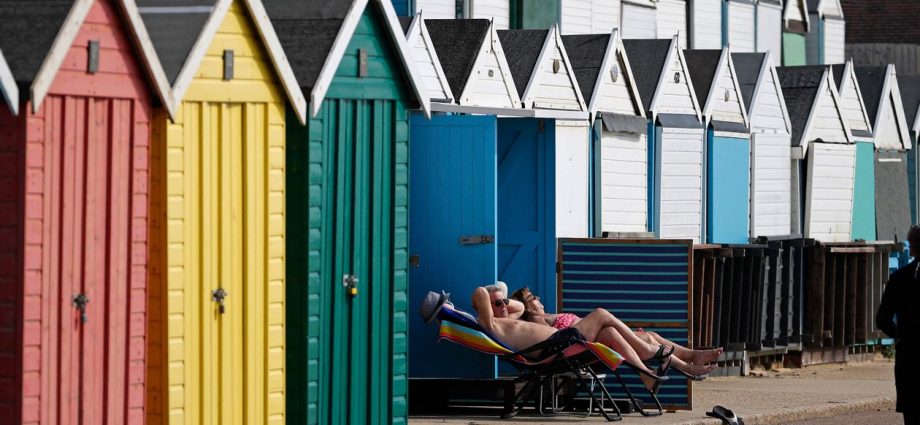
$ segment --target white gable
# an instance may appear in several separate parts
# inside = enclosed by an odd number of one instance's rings
[[[842,7],[839,0],[822,0],[820,3],[820,9],[819,11],[823,18],[825,16],[840,18],[843,18],[843,14]]]
[[[620,0],[566,0],[561,3],[561,29],[564,34],[591,34],[608,33],[619,26],[620,9],[621,7]]]
[[[809,20],[808,16],[806,12],[805,0],[788,0],[785,2],[784,21],[798,21],[807,23]]]
[[[778,78],[770,55],[768,54],[764,67],[760,74],[758,83],[752,100],[751,109],[748,113],[750,117],[750,125],[752,133],[781,134],[790,134],[791,125]]]
[[[896,122],[895,128],[886,131],[896,130],[897,136],[892,135],[892,140],[899,140],[901,145],[892,149],[906,150],[911,148],[910,124],[908,119],[914,117],[906,117],[895,70],[894,65],[889,64],[885,91],[886,95],[885,99],[891,108],[887,115],[894,118]]]
[[[820,139],[827,143],[850,143],[849,130],[840,113],[836,93],[832,88],[830,79],[826,72],[816,97],[816,101],[811,112],[804,132],[803,147],[807,147],[809,142]]]
[[[497,30],[504,30],[510,27],[510,1],[480,0],[469,0],[469,17],[475,19],[489,19],[493,20],[494,25]]]
[[[489,31],[481,47],[466,85],[458,103],[465,106],[474,106],[504,108],[521,108],[521,102],[496,31],[493,26]]]
[[[891,94],[888,94],[882,102],[879,108],[879,117],[875,134],[875,145],[877,149],[898,150],[903,150],[911,145],[909,138],[904,138],[900,130],[905,124],[903,121],[903,113],[898,116],[893,109],[894,102]]]
[[[677,44],[672,42],[672,48],[660,80],[660,84],[651,103],[650,109],[658,113],[685,114],[696,115],[699,119],[700,111],[699,104],[696,99],[681,51],[677,49]]]
[[[670,38],[677,35],[681,50],[687,48],[687,6],[685,0],[659,0],[657,6],[657,38]]]
[[[428,32],[421,15],[417,15],[413,21],[409,32],[407,36],[409,49],[416,68],[430,99],[439,100],[453,100],[453,96],[430,39]]]
[[[618,48],[615,55],[606,68],[602,68],[599,75],[600,86],[595,95],[592,111],[622,113],[620,114],[639,115],[644,114],[638,96],[629,86],[631,74],[622,54],[622,49]],[[615,66],[618,68],[612,74],[611,69]],[[613,80],[613,74],[617,75],[616,81]]]
[[[851,131],[862,131],[871,132],[871,126],[866,111],[859,87],[853,71],[852,62],[847,64],[843,77],[844,81],[840,85],[840,100],[842,113]]]
[[[522,101],[525,106],[531,108],[557,109],[583,111],[586,109],[581,93],[567,56],[564,51],[560,36],[554,27],[549,33],[538,60],[537,66],[526,89]]]
[[[757,5],[757,11],[756,16],[757,20],[756,31],[756,52],[771,52],[777,57],[781,57],[782,49],[782,10],[781,6],[759,1]]]
[[[756,29],[753,3],[749,3],[736,1],[729,1],[727,8],[728,12],[727,27],[727,39],[733,51],[740,52],[755,52],[755,29]]]
[[[734,70],[731,64],[729,51],[726,47],[723,51],[719,66],[714,77],[715,81],[713,82],[705,108],[707,116],[712,120],[731,122],[746,124],[746,114],[743,108],[740,90]]]
[[[690,42],[692,49],[718,49],[722,47],[722,0],[695,0],[691,2],[691,21],[690,30],[692,33]]]

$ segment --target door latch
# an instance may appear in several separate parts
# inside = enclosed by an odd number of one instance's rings
[[[356,275],[344,274],[342,280],[342,285],[347,288],[347,293],[352,296],[357,296],[358,292],[356,285],[360,282]]]
[[[217,289],[212,291],[212,301],[218,303],[219,307],[219,313],[224,315],[225,311],[225,306],[224,299],[230,294],[222,288]]]
[[[459,242],[462,245],[469,245],[490,244],[494,242],[494,236],[490,235],[468,235],[460,237]]]
[[[81,293],[76,295],[72,297],[72,302],[76,308],[80,311],[80,315],[81,323],[88,323],[88,318],[86,312],[87,305],[90,301],[88,297],[85,294]]]

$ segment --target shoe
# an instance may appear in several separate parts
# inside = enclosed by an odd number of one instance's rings
[[[648,369],[659,368],[665,361],[665,360],[670,358],[674,351],[674,347],[670,347],[665,345],[660,345],[658,349],[655,354],[651,357],[642,361]],[[661,377],[663,375],[657,374]],[[667,362],[670,364],[670,361]]]
[[[715,417],[721,419],[723,424],[730,425],[744,425],[744,421],[733,412],[733,411],[722,406],[717,405],[712,408],[712,411],[706,412],[706,416]]]

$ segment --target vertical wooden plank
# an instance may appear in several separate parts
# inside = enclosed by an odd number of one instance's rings
[[[354,153],[353,214],[354,220],[352,226],[354,248],[351,254],[353,263],[352,273],[359,279],[357,289],[361,295],[348,297],[351,304],[350,357],[350,365],[367,365],[368,336],[368,305],[373,293],[362,289],[370,289],[374,282],[369,274],[368,261],[371,237],[369,231],[369,199],[373,188],[369,186],[370,178],[371,141],[373,128],[370,124],[370,108],[368,100],[356,100],[355,107]],[[367,421],[368,376],[377,372],[369,369],[364,373],[358,373],[354,369],[351,373],[347,398],[350,402],[350,423],[361,424]]]
[[[815,247],[810,250],[812,255],[808,278],[807,307],[805,314],[808,319],[807,327],[812,339],[812,344],[817,347],[823,346],[824,307],[823,295],[824,297],[824,284],[825,280],[833,275],[833,268],[829,258],[825,254],[823,247]]]
[[[264,339],[267,350],[260,352],[268,375],[263,385],[266,396],[263,409],[267,424],[276,425],[289,423],[284,403],[287,396],[285,381],[287,366],[284,358],[287,348],[285,313],[289,305],[284,296],[287,283],[284,269],[287,259],[285,224],[288,220],[285,199],[285,177],[286,173],[285,158],[287,154],[285,112],[285,106],[278,98],[269,103],[259,106],[260,127],[257,132],[264,140],[260,162],[265,170],[260,173],[260,188],[265,192],[259,195],[265,198],[261,214],[265,223],[259,236],[260,240],[267,240],[259,256],[264,259],[259,263],[260,275],[265,276],[268,286],[260,303],[267,321],[267,331]]]
[[[845,296],[844,319],[844,345],[849,346],[855,345],[856,341],[857,296],[856,293],[856,288],[858,284],[858,261],[866,254],[847,254],[847,268],[844,298]]]
[[[62,239],[61,260],[61,292],[60,305],[63,322],[61,334],[61,357],[60,388],[62,392],[62,417],[60,421],[64,424],[79,423],[79,414],[81,403],[94,401],[80,399],[85,396],[79,387],[80,367],[81,330],[79,316],[72,304],[72,297],[83,289],[80,284],[78,266],[74,263],[82,258],[78,254],[76,245],[78,216],[76,195],[80,184],[76,161],[78,157],[77,148],[81,128],[79,124],[82,118],[78,112],[80,99],[65,97],[64,102],[64,118],[62,130],[63,156],[62,213],[60,230]]]
[[[63,100],[58,97],[49,97],[45,102],[46,114],[43,129],[45,144],[45,193],[43,209],[46,222],[44,230],[42,272],[42,293],[46,295],[43,304],[43,309],[48,312],[48,323],[61,323],[61,326],[51,327],[50,332],[42,335],[43,359],[42,394],[49,394],[48,404],[39,407],[42,412],[42,422],[46,423],[61,422],[65,416],[64,411],[69,408],[62,396],[60,378],[61,371],[64,366],[60,343],[67,325],[65,312],[60,309],[62,285],[58,283],[61,267],[59,254],[62,244],[60,229],[60,213],[63,166],[63,140],[59,131],[63,123]],[[32,331],[40,330],[40,322],[38,327]]]
[[[108,409],[110,421],[124,422],[124,405],[127,358],[126,354],[128,325],[128,297],[129,283],[128,268],[129,262],[130,202],[131,182],[130,135],[128,126],[132,121],[127,109],[129,104],[124,100],[112,100],[109,114],[112,151],[111,166],[113,205],[110,221],[111,230],[109,295],[108,299],[110,319],[108,332],[110,352],[106,354],[109,367],[108,388],[109,404]]]
[[[244,357],[246,344],[249,342],[243,328],[244,319],[248,316],[248,303],[259,300],[249,300],[245,298],[244,283],[244,274],[247,269],[243,263],[246,257],[243,253],[249,250],[248,244],[244,237],[244,232],[248,221],[246,215],[249,211],[244,208],[245,188],[243,178],[244,172],[242,156],[245,151],[243,128],[243,104],[231,104],[226,108],[225,127],[229,132],[222,139],[229,143],[221,147],[227,151],[228,163],[223,164],[222,171],[226,175],[229,182],[229,191],[226,195],[230,200],[231,208],[227,211],[230,215],[228,222],[231,240],[229,256],[225,256],[229,262],[225,265],[229,270],[231,286],[228,290],[234,294],[234,299],[227,302],[228,311],[221,317],[225,325],[229,325],[229,339],[222,342],[227,346],[230,356],[228,374],[222,377],[230,382],[229,405],[222,406],[221,410],[233,416],[222,422],[237,425],[242,424],[247,406],[243,394],[244,377],[248,366]]]
[[[837,254],[837,260],[836,265],[837,273],[835,281],[835,290],[833,300],[834,305],[833,324],[833,347],[843,347],[845,343],[847,296],[846,291],[849,271],[847,265],[849,261],[848,254]]]
[[[390,279],[383,266],[385,260],[384,252],[388,252],[383,243],[389,228],[383,224],[385,210],[383,203],[384,192],[388,186],[384,183],[386,165],[382,161],[382,151],[392,145],[392,133],[384,133],[383,111],[385,102],[377,100],[372,103],[370,132],[373,139],[370,144],[372,150],[370,162],[371,166],[370,183],[369,187],[371,200],[368,206],[371,224],[369,228],[378,230],[373,232],[369,264],[370,268],[369,281],[366,292],[371,301],[368,332],[369,352],[371,353],[370,368],[372,372],[368,390],[369,398],[367,418],[381,418],[385,392],[383,383],[387,383],[387,376],[383,360],[388,358],[389,350],[385,331],[387,322],[392,321],[393,317],[388,317],[383,309],[384,301],[391,297],[388,288]]]
[[[7,419],[15,423],[24,422],[22,408],[28,402],[33,404],[40,394],[40,382],[36,379],[39,372],[37,367],[38,353],[35,347],[26,347],[23,334],[26,296],[32,299],[41,294],[35,273],[26,265],[24,251],[36,242],[40,242],[41,227],[34,224],[32,208],[26,207],[33,196],[30,189],[34,182],[25,183],[35,171],[32,162],[34,141],[27,138],[26,124],[27,118],[13,116],[8,108],[0,107],[0,355],[7,359],[0,367],[0,411],[8,412]],[[29,413],[29,420],[37,419],[34,411]]]
[[[197,309],[201,319],[202,340],[201,355],[202,382],[199,386],[198,396],[201,400],[201,424],[218,424],[220,419],[218,410],[222,391],[219,379],[221,363],[220,352],[220,325],[211,298],[211,291],[218,288],[221,277],[219,267],[219,258],[221,246],[225,241],[222,236],[223,231],[219,217],[219,211],[223,188],[219,180],[220,147],[219,116],[220,104],[212,104],[202,103],[200,151],[202,189],[200,194],[201,222],[195,237],[202,241],[201,258],[204,270],[201,286],[192,288],[199,296]]]

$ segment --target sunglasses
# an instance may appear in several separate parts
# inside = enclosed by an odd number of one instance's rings
[[[536,300],[540,300],[540,297],[530,293],[524,298],[525,302],[530,302]]]
[[[510,301],[509,299],[502,299],[498,300],[495,300],[492,304],[496,307],[500,307],[509,305]]]

